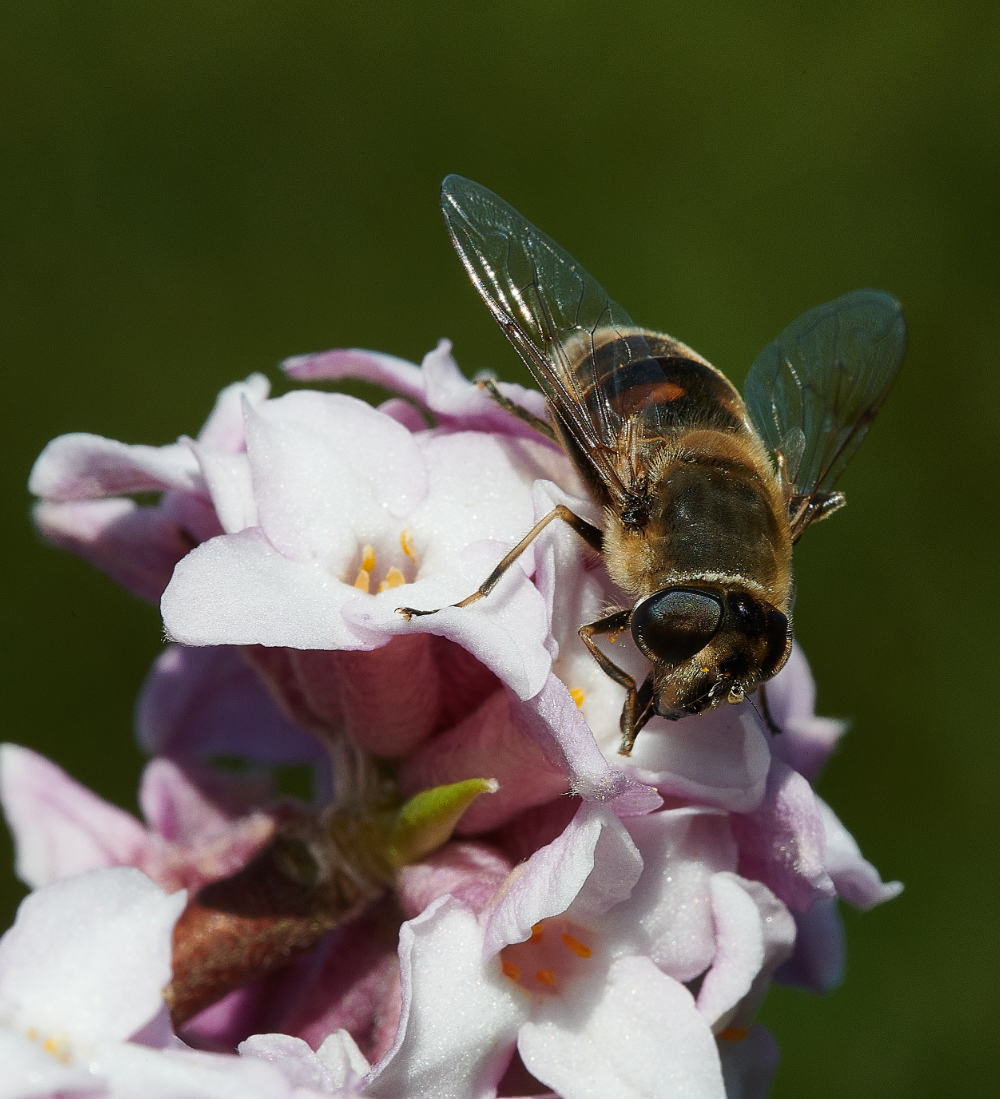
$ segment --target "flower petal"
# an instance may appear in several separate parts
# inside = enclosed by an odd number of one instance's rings
[[[0,1029],[0,1065],[4,1066],[0,1078],[0,1099],[54,1099],[64,1096],[88,1095],[92,1093],[104,1093],[106,1081],[94,1075],[85,1067],[74,1067],[62,1064],[38,1044],[21,1035],[5,1029]]]
[[[826,841],[818,801],[808,781],[775,757],[769,773],[764,801],[750,814],[733,814],[731,822],[740,850],[739,872],[742,876],[763,882],[794,911],[806,911],[819,896],[833,896],[835,889],[824,864]]]
[[[791,957],[776,971],[775,980],[781,983],[802,987],[814,992],[825,993],[839,986],[843,979],[845,964],[845,936],[836,898],[820,898],[804,913],[794,913],[797,930],[794,949]]]
[[[559,837],[533,854],[527,863],[516,869],[507,888],[488,917],[484,941],[484,959],[492,958],[506,945],[529,940],[533,926],[542,920],[568,911],[581,922],[588,922],[629,897],[642,872],[642,859],[624,827],[612,811],[591,803],[585,803]]]
[[[130,499],[114,497],[107,499],[60,503],[43,502],[35,506],[33,516],[36,527],[47,541],[80,557],[137,596],[152,602],[158,601],[171,577],[174,567],[191,550],[191,540],[186,531],[158,507],[141,507]]]
[[[654,719],[637,739],[628,769],[640,780],[656,787],[662,794],[691,799],[737,812],[747,812],[757,807],[764,796],[771,756],[767,740],[750,705],[731,706],[669,724],[661,719]]]
[[[91,434],[76,433],[61,436],[50,442],[36,461],[29,478],[29,492],[46,500],[63,502],[175,488],[191,491],[204,491],[197,463],[189,448],[183,442],[161,447],[138,445],[132,446]]]
[[[709,967],[716,952],[716,933],[712,918],[710,881],[715,873],[736,869],[737,851],[726,814],[714,809],[682,808],[630,819],[625,823],[643,859],[644,871],[628,902],[608,915],[615,921],[612,931],[620,952],[647,955],[663,970],[680,982],[691,981]]]
[[[286,763],[319,761],[325,757],[321,744],[284,717],[258,678],[237,649],[225,645],[201,649],[171,645],[156,659],[144,682],[136,706],[136,725],[138,742],[147,752],[182,759],[210,759],[216,756],[233,756],[266,762]]]
[[[401,928],[399,951],[403,988],[403,1011],[394,1048],[372,1071],[365,1093],[387,1099],[404,1094],[410,1099],[474,1099],[488,1093],[504,1072],[526,1009],[523,995],[501,976],[498,959],[482,966],[482,931],[472,911],[447,896]]]
[[[816,801],[823,824],[826,845],[825,866],[837,890],[837,894],[854,907],[863,910],[869,909],[900,894],[905,886],[899,881],[883,883],[876,868],[864,858],[857,843],[829,806],[817,797]]]
[[[547,1002],[544,1021],[528,1022],[521,1030],[517,1046],[527,1070],[566,1099],[665,1099],[725,1099],[719,1056],[709,1027],[696,1010],[691,995],[684,986],[658,970],[648,958],[628,957],[612,963],[605,986],[595,1003],[579,997],[558,997]]]
[[[120,867],[92,872],[51,884],[28,896],[20,905],[15,922],[0,941],[0,1001],[20,1027],[51,1035],[67,1035],[73,1045],[103,1040],[123,1041],[154,1017],[162,1003],[162,989],[171,978],[171,933],[187,897],[183,891],[169,896],[137,869]]]
[[[778,1046],[770,1032],[764,1026],[755,1026],[750,1029],[749,1035],[741,1040],[733,1041],[723,1039],[718,1042],[727,1099],[767,1099],[780,1057]]]
[[[807,661],[800,647],[794,643],[789,660],[776,677],[766,684],[766,696],[769,713],[783,735],[772,739],[772,747],[776,755],[809,780],[814,780],[846,730],[845,722],[815,715],[815,684]]]
[[[29,749],[5,743],[0,748],[0,799],[16,845],[16,872],[23,881],[34,889],[86,871],[118,865],[136,865],[142,860],[150,843],[147,832],[136,818],[107,802],[74,780],[55,764]]]

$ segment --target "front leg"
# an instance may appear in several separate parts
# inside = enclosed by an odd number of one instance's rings
[[[638,734],[653,714],[653,682],[651,672],[638,690],[634,678],[614,663],[597,645],[593,638],[600,634],[611,634],[613,642],[618,634],[628,629],[632,611],[617,612],[580,627],[579,634],[584,643],[603,671],[615,682],[626,689],[627,693],[620,720],[622,740],[618,753],[629,757]]]
[[[510,567],[549,523],[556,519],[562,519],[598,553],[602,552],[603,542],[603,534],[601,530],[575,514],[563,504],[558,504],[555,508],[537,522],[529,532],[499,563],[476,592],[452,606],[459,608],[463,608],[488,595]],[[398,607],[397,612],[402,614],[407,621],[414,617],[437,613],[441,608],[430,610],[423,610],[407,607]]]
[[[526,423],[537,432],[553,442],[558,442],[556,435],[551,425],[545,420],[536,416],[528,410],[503,395],[493,379],[485,379],[477,383],[478,387],[486,390],[494,401],[507,412]]]

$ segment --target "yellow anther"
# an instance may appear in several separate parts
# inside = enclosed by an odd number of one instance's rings
[[[69,1047],[67,1039],[65,1035],[53,1035],[45,1041],[42,1048],[51,1055],[64,1062],[68,1060],[69,1054]]]
[[[404,574],[396,567],[394,566],[389,569],[384,580],[379,584],[378,591],[380,592],[401,586],[406,582]]]
[[[555,974],[551,969],[545,968],[538,970],[535,974],[535,980],[541,984],[554,988],[557,982]]]
[[[609,635],[609,643],[613,644],[616,642],[619,635],[618,632],[614,632]]]
[[[578,708],[582,707],[586,697],[586,691],[581,688],[571,688],[569,692],[573,700]]]
[[[519,982],[521,976],[519,967],[510,962],[504,961],[502,964],[502,971],[504,975],[516,982]]]
[[[741,1027],[729,1027],[721,1032],[718,1036],[721,1040],[736,1042],[741,1041],[747,1037],[750,1029]]]
[[[575,954],[581,958],[590,958],[593,953],[591,949],[569,934],[564,932],[561,936],[561,940],[565,946]]]
[[[406,556],[415,561],[416,557],[415,549],[413,544],[411,531],[408,527],[400,532],[400,544],[403,551]]]
[[[371,572],[361,567],[354,583],[354,587],[364,592],[368,593],[370,589]]]
[[[541,941],[543,936],[543,922],[539,922],[532,926],[531,931],[531,936],[528,941],[531,943],[537,943]]]
[[[361,570],[362,569],[370,573],[375,569],[375,553],[372,544],[367,544],[363,547],[362,554]]]

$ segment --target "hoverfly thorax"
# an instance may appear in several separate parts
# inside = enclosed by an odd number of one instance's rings
[[[636,735],[654,714],[674,720],[743,699],[780,670],[791,651],[792,546],[809,524],[830,514],[844,501],[833,485],[860,444],[900,365],[906,335],[899,304],[886,293],[859,290],[803,314],[757,357],[745,385],[746,404],[724,374],[671,336],[639,328],[575,260],[491,191],[458,176],[449,176],[442,187],[442,207],[452,242],[480,295],[529,369],[548,401],[549,419],[542,421],[486,385],[501,405],[565,449],[606,518],[601,529],[560,504],[534,526],[460,608],[486,596],[529,543],[555,518],[565,522],[604,557],[609,577],[633,604],[580,627],[580,636],[601,668],[627,692],[621,720],[623,754],[629,754]],[[640,686],[594,639],[627,631],[651,666]],[[434,612],[399,608],[407,617]]]

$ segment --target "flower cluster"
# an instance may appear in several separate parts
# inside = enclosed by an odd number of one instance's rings
[[[798,649],[766,691],[775,734],[753,700],[674,723],[653,718],[628,759],[616,755],[624,691],[598,669],[576,630],[619,600],[598,558],[563,524],[550,524],[484,600],[456,609],[532,524],[559,502],[599,524],[601,519],[565,454],[462,377],[445,341],[418,366],[371,352],[337,351],[285,363],[296,380],[361,378],[402,394],[375,408],[341,394],[299,390],[272,401],[260,375],[224,390],[199,437],[154,449],[79,434],[48,445],[31,475],[39,530],[160,606],[171,644],[151,670],[137,708],[138,739],[152,755],[139,792],[145,823],[100,800],[39,755],[8,744],[0,755],[0,795],[18,847],[18,874],[34,889],[0,946],[0,1037],[14,1067],[11,1097],[64,1094],[452,1097],[541,1094],[750,1099],[766,1096],[778,1051],[754,1016],[773,978],[822,991],[839,981],[844,953],[836,898],[865,909],[894,895],[811,785],[843,729],[816,715],[809,667]],[[291,821],[351,799],[345,746],[389,775],[401,798],[471,778],[496,779],[497,791],[472,801],[446,843],[403,866],[357,915],[317,934],[192,1017],[170,1019],[162,993],[179,952],[185,902],[257,863]],[[287,762],[312,764],[317,794],[312,808],[275,798],[266,769]],[[622,635],[615,660],[641,677],[644,659]],[[540,394],[501,385],[509,400],[543,416]],[[253,765],[235,774],[218,768],[220,756]],[[407,621],[399,606],[445,610]],[[139,506],[131,494],[160,492],[156,506]]]

